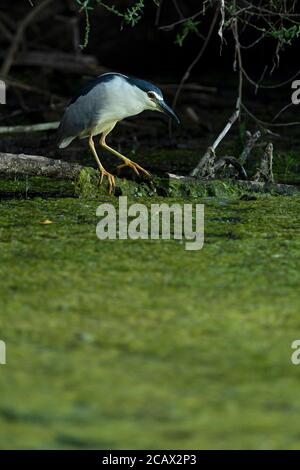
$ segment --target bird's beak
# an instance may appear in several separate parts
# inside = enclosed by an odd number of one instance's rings
[[[180,120],[172,109],[172,108],[168,106],[165,102],[166,101],[157,101],[158,111],[159,111],[167,115],[172,119],[179,125],[180,124]]]

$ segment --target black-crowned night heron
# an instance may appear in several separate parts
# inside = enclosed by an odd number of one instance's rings
[[[95,158],[101,174],[100,183],[105,175],[108,179],[110,194],[115,185],[115,179],[113,175],[106,171],[102,165],[95,148],[93,136],[101,134],[100,143],[101,147],[123,160],[123,164],[118,166],[118,168],[127,166],[132,168],[138,175],[140,171],[149,176],[149,172],[106,144],[106,136],[110,133],[117,123],[127,117],[139,114],[145,110],[161,111],[179,123],[179,119],[171,108],[165,103],[161,90],[149,82],[117,73],[106,73],[87,84],[71,101],[65,111],[58,130],[58,144],[60,148],[66,148],[76,137],[83,138],[88,138],[90,148]]]

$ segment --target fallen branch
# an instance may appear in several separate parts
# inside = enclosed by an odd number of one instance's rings
[[[12,183],[17,176],[25,176],[32,177],[36,176],[43,177],[47,177],[58,180],[78,180],[78,177],[85,168],[77,163],[71,163],[40,156],[18,154],[0,153],[0,175],[6,178],[11,178]],[[181,187],[181,183],[197,190],[203,190],[208,191],[218,187],[224,183],[224,190],[229,183],[240,193],[249,192],[262,192],[267,193],[271,192],[277,194],[286,195],[299,194],[300,189],[291,185],[277,184],[261,181],[229,180],[211,179],[210,180],[177,175],[171,174],[167,174],[170,183],[175,182],[179,182],[179,191]],[[133,189],[137,187],[138,183],[133,181],[127,182],[123,186],[123,180],[117,178],[117,183],[121,188],[121,193],[126,195],[128,190],[130,194],[134,193]],[[95,179],[95,185],[89,178],[89,188],[92,184],[94,193],[98,194],[99,189],[97,176]],[[154,189],[159,187],[163,181],[163,186],[165,189],[165,178],[155,178],[154,183]],[[5,194],[8,198],[10,193],[15,194],[15,191],[1,190],[0,184],[0,195]],[[186,189],[182,186],[183,193],[186,193]],[[97,170],[94,171],[95,176],[98,175]],[[107,191],[105,184],[103,191]],[[43,195],[43,190],[38,192]],[[172,194],[167,191],[167,195]],[[48,195],[46,190],[45,195]]]
[[[273,183],[260,181],[238,180],[229,180],[229,183],[236,187],[242,191],[250,192],[263,193],[272,193],[280,195],[285,195],[287,196],[300,193],[300,189],[296,186],[284,184]],[[200,178],[196,179],[190,176],[184,176],[167,173],[171,181],[175,181],[188,184],[208,187],[212,187],[217,182],[223,183],[222,181],[226,184],[228,180],[213,179],[209,180]]]
[[[76,163],[71,163],[60,160],[57,160],[41,156],[20,154],[0,153],[0,175],[7,176],[23,175],[30,176],[41,176],[60,179],[69,179],[73,180],[79,173],[83,167]]]
[[[59,125],[59,121],[52,121],[54,122],[43,123],[31,125],[6,126],[1,126],[0,129],[0,134],[24,133],[37,132],[46,131],[50,130],[57,129]]]
[[[30,125],[5,126],[0,126],[0,135],[3,134],[27,133],[34,132],[42,132],[50,130],[55,130],[58,128],[60,121],[50,121],[52,122],[41,123]],[[139,128],[140,126],[135,123],[124,121],[120,121],[120,125],[127,127],[134,128]]]

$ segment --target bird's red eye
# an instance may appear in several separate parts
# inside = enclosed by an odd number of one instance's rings
[[[146,94],[148,94],[148,97],[152,99],[155,98],[155,94],[152,92],[150,91]]]

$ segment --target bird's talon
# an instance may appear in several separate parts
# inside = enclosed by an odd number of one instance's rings
[[[103,180],[104,175],[105,176],[108,178],[109,190],[109,194],[111,194],[116,185],[115,180],[115,179],[114,175],[111,174],[105,170],[101,170],[100,183],[99,181],[100,186]]]
[[[140,171],[147,175],[145,176],[151,177],[151,174],[146,170],[139,165],[135,163],[128,159],[122,164],[117,167],[118,172],[121,168],[128,167],[130,167],[139,177],[140,175]]]

